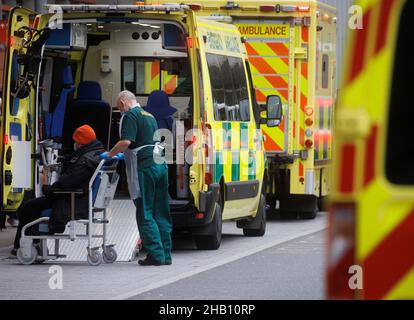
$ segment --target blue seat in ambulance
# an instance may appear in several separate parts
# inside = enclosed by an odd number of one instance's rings
[[[72,112],[74,129],[82,125],[87,124],[91,126],[94,130],[98,139],[106,146],[108,145],[109,135],[110,130],[111,112],[112,112],[111,107],[108,102],[102,100],[102,92],[100,84],[95,81],[81,81],[78,87],[77,96],[74,102]]]
[[[159,129],[168,129],[172,131],[173,123],[173,114],[178,110],[170,105],[169,97],[164,91],[160,90],[155,90],[149,95],[146,107],[144,109],[155,117]]]
[[[45,128],[46,138],[52,138],[61,143],[64,133],[64,129],[65,121],[67,125],[66,113],[67,114],[66,110],[68,105],[72,103],[73,95],[75,88],[73,81],[72,70],[70,65],[66,65],[63,69],[63,73],[62,78],[63,85],[60,93],[58,101],[55,107],[51,109],[51,111],[45,113]]]

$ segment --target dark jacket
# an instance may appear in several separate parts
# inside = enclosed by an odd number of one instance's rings
[[[85,192],[81,195],[77,195],[75,201],[75,219],[88,219],[88,203],[89,199],[88,192],[89,182],[100,161],[99,155],[105,151],[104,146],[97,140],[96,140],[87,145],[83,146],[66,158],[63,164],[63,170],[59,180],[54,183],[47,194],[52,200],[52,212],[49,223],[49,228],[52,233],[57,232],[63,232],[66,224],[70,219],[71,206],[70,201],[70,195],[60,195],[52,194],[54,190],[81,189]]]

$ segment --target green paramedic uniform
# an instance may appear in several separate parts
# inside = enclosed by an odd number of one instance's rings
[[[136,215],[138,228],[145,247],[151,257],[157,261],[171,263],[171,254],[172,242],[171,238],[172,224],[169,205],[168,182],[168,168],[166,164],[158,164],[153,160],[154,133],[158,129],[156,120],[153,115],[143,110],[140,106],[136,106],[124,114],[121,121],[120,136],[121,140],[127,140],[131,141],[129,151],[138,149],[143,146],[149,145],[140,149],[137,153],[137,175],[139,187],[138,196],[131,196],[137,208]]]

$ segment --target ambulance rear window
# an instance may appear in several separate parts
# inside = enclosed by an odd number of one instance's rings
[[[386,175],[390,182],[400,185],[414,185],[414,146],[413,131],[414,111],[412,89],[412,77],[414,73],[414,60],[412,57],[411,42],[412,30],[412,21],[414,21],[414,1],[406,1],[401,17],[395,57],[389,115],[386,162]]]

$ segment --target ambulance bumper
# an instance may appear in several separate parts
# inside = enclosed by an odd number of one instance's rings
[[[199,191],[199,209],[193,204],[189,205],[186,207],[177,208],[171,207],[171,214],[173,222],[173,227],[177,229],[181,229],[199,227],[207,225],[211,223],[213,219],[214,211],[214,206],[219,200],[220,196],[220,192],[219,185],[211,185],[208,191]]]

